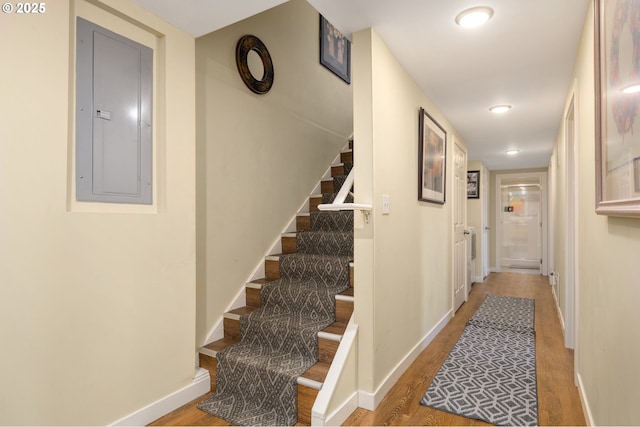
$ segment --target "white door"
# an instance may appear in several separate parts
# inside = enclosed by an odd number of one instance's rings
[[[547,203],[546,188],[547,172],[524,172],[515,174],[496,174],[496,259],[498,271],[506,271],[547,275]]]
[[[467,277],[467,256],[466,215],[467,161],[466,151],[456,143],[454,143],[454,186],[453,197],[454,201],[453,205],[454,225],[454,275],[453,292],[454,312],[458,309],[465,300],[467,295],[466,289]]]
[[[489,240],[490,233],[489,202],[489,193],[488,188],[489,174],[487,169],[483,166],[481,174],[484,178],[480,180],[480,187],[481,207],[482,211],[481,216],[482,230],[478,230],[478,233],[481,233],[481,243],[482,277],[483,281],[490,273],[490,263]]]

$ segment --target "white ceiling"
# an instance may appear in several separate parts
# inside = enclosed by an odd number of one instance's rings
[[[570,80],[589,0],[307,0],[346,35],[370,27],[383,39],[402,65],[466,140],[469,160],[483,160],[490,170],[547,167],[557,132],[560,125],[566,96],[572,84]],[[137,4],[196,37],[200,36],[287,1],[279,0],[134,0]],[[460,11],[477,5],[490,6],[494,11],[493,18],[482,28],[470,30],[458,27],[453,20]],[[504,115],[492,115],[487,108],[497,104],[509,104],[514,107]],[[506,156],[505,149],[521,149],[517,156]]]

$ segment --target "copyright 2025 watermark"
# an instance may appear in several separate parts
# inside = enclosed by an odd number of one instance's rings
[[[3,13],[8,14],[42,14],[46,12],[46,2],[27,2],[23,3],[21,2],[16,3],[4,2],[1,7]]]

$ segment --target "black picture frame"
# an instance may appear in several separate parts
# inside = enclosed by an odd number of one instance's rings
[[[446,157],[447,133],[421,106],[419,114],[419,135],[418,196],[418,200],[438,204],[445,204],[446,198],[446,165],[447,161]]]
[[[479,199],[480,197],[479,189],[480,189],[480,170],[467,171],[467,199]]]
[[[351,42],[327,20],[321,14],[319,18],[320,59],[320,63],[339,77],[348,84],[350,84],[351,68]]]

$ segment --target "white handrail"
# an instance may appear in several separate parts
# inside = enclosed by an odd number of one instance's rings
[[[351,170],[333,202],[329,204],[322,204],[318,205],[318,209],[322,211],[331,211],[350,210],[362,212],[365,218],[365,222],[369,222],[369,214],[372,209],[372,206],[368,204],[345,203],[346,198],[352,192],[350,191],[354,181],[354,175],[355,167],[351,169]]]

